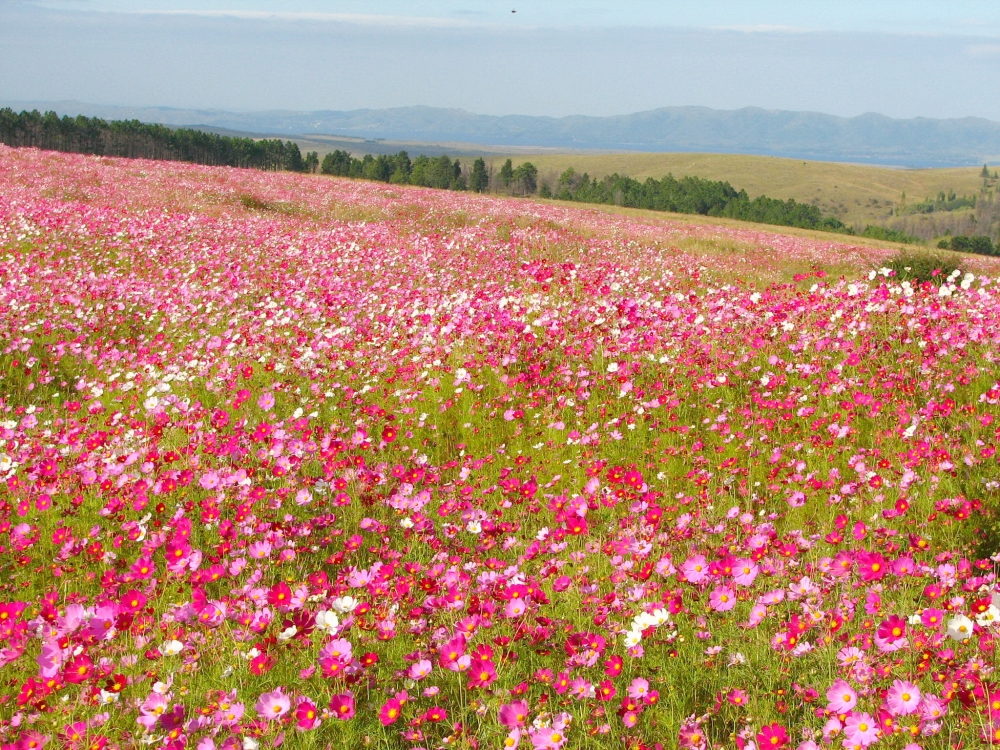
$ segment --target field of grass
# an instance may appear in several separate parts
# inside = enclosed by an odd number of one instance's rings
[[[849,225],[881,224],[890,216],[892,210],[907,203],[915,203],[937,195],[939,191],[976,195],[982,183],[979,168],[922,169],[916,170],[748,155],[662,153],[619,153],[615,154],[561,154],[511,155],[515,166],[529,160],[539,168],[540,177],[553,185],[564,170],[570,168],[598,177],[617,172],[638,179],[652,177],[659,179],[671,172],[675,177],[694,176],[712,180],[729,181],[735,188],[746,190],[751,199],[761,194],[780,199],[794,198],[798,202],[815,204],[827,215],[835,216]],[[497,172],[505,157],[487,158]]]

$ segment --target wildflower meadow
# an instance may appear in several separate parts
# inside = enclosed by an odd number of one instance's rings
[[[0,149],[0,747],[7,748],[256,750],[270,748],[562,748],[925,749],[1000,746],[1000,683],[997,678],[1000,469],[1000,261],[979,257],[928,281],[901,281],[888,266],[896,251],[733,223],[718,225],[324,177]]]

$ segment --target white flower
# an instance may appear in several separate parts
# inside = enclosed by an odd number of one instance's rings
[[[158,407],[160,402],[158,398],[154,396],[152,396],[144,400],[143,404],[145,409],[149,411],[154,411]]]
[[[315,626],[322,631],[331,634],[337,631],[339,627],[339,619],[336,614],[330,611],[325,610],[317,613],[315,621]]]
[[[670,620],[670,613],[664,608],[660,608],[653,611],[652,616],[655,620],[655,624],[658,626],[668,623]]]
[[[979,614],[976,618],[976,622],[982,627],[989,627],[997,624],[1000,619],[1000,610],[996,606],[991,604],[987,610]]]
[[[242,746],[243,750],[258,750],[259,746],[259,742],[251,737],[249,736],[244,736],[242,742]]]
[[[101,705],[106,705],[112,703],[117,702],[119,698],[119,693],[111,692],[101,688],[99,696],[99,701]]]
[[[412,519],[408,517],[404,517],[404,518],[400,520],[399,525],[405,529],[409,529],[413,527],[414,523]]]
[[[0,473],[5,473],[10,470],[13,466],[13,462],[12,458],[5,453],[0,453]]]
[[[478,521],[469,521],[466,526],[466,531],[472,534],[477,535],[482,532],[482,524]]]
[[[632,629],[640,632],[650,627],[654,627],[658,624],[656,616],[643,612],[635,617],[632,622]]]
[[[608,364],[607,369],[607,373],[616,373],[619,369],[619,364],[614,362]]]
[[[282,642],[286,642],[294,637],[298,632],[296,625],[292,625],[287,628],[281,631],[277,636],[277,640]]]
[[[629,631],[624,634],[623,643],[626,648],[631,648],[637,645],[641,642],[642,635],[641,632],[633,631]]]
[[[333,601],[332,606],[335,611],[342,614],[352,613],[359,605],[359,601],[353,597],[349,596],[343,596]]]
[[[971,637],[973,629],[973,622],[967,617],[963,615],[958,615],[949,621],[947,629],[947,633],[953,640],[963,641]]]
[[[179,654],[184,647],[182,642],[175,640],[170,640],[163,643],[160,649],[161,653],[166,656],[173,656]]]

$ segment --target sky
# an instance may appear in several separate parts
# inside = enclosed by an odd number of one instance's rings
[[[680,105],[821,111],[846,117],[874,111],[894,117],[983,117],[1000,121],[1000,3],[996,0],[736,0],[281,0],[0,0],[0,102],[75,100],[97,104],[234,110],[342,110],[420,105],[460,108],[483,114],[612,115]]]

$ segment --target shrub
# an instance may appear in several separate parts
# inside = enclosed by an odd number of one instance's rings
[[[998,255],[998,250],[994,245],[990,237],[981,235],[973,236],[958,235],[953,237],[944,239],[939,242],[938,247],[964,252],[990,256]]]
[[[920,283],[929,282],[940,284],[955,270],[962,271],[960,259],[936,253],[917,253],[905,251],[899,254],[884,264],[888,268],[894,271],[897,279]]]
[[[918,238],[903,231],[875,225],[867,225],[862,234],[863,237],[880,240],[900,243],[913,244],[920,242]]]

